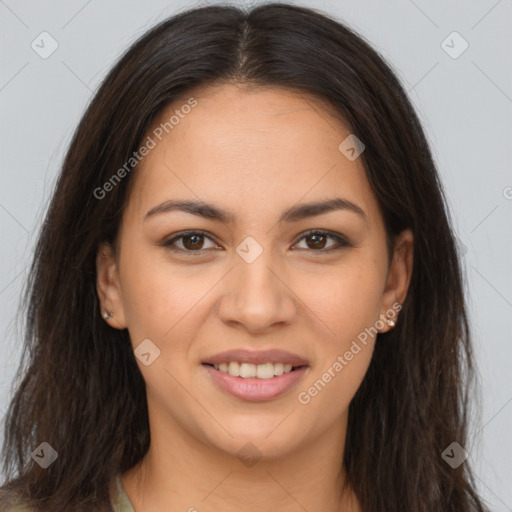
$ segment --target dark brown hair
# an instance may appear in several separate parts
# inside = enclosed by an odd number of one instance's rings
[[[229,6],[214,6],[191,9],[170,18],[151,29],[130,48],[106,77],[78,126],[66,156],[37,244],[24,298],[26,306],[25,346],[14,396],[6,416],[4,446],[5,494],[20,496],[37,511],[110,510],[108,484],[115,475],[134,466],[147,452],[150,442],[145,385],[134,356],[127,330],[114,330],[102,320],[96,290],[96,255],[100,242],[115,242],[133,171],[110,190],[105,200],[93,195],[130,158],[166,105],[198,86],[233,83],[280,87],[311,94],[328,102],[366,147],[361,157],[382,213],[389,238],[409,227],[414,231],[414,265],[409,291],[395,329],[381,335],[365,378],[350,405],[344,463],[349,481],[365,511],[464,512],[487,510],[478,496],[467,461],[454,470],[440,455],[454,441],[466,447],[470,391],[475,376],[459,256],[442,187],[422,127],[406,93],[389,65],[360,35],[324,14],[311,9],[276,3],[257,6],[249,11]],[[33,462],[29,453],[44,440],[59,453],[57,461],[45,470]]]

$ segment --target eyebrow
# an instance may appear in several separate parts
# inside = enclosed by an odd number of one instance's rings
[[[354,213],[362,217],[365,222],[368,222],[366,214],[360,206],[344,198],[336,198],[328,200],[297,204],[284,211],[279,218],[279,222],[296,222],[311,217],[335,211],[344,210]],[[211,204],[200,201],[188,200],[169,200],[154,207],[147,212],[144,219],[145,220],[155,215],[167,213],[173,211],[179,211],[195,215],[228,224],[235,222],[235,215],[228,211]]]

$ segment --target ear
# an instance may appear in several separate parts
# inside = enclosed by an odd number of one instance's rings
[[[96,261],[97,278],[96,285],[101,308],[102,317],[105,311],[112,313],[112,317],[104,319],[111,327],[119,329],[126,329],[126,324],[118,270],[112,246],[108,243],[104,243],[99,246],[97,254]]]
[[[414,236],[411,229],[406,229],[396,236],[394,246],[394,250],[388,273],[387,281],[384,290],[382,300],[381,319],[384,319],[384,327],[378,332],[386,332],[393,328],[386,323],[386,319],[393,320],[396,324],[399,311],[407,295],[413,268],[414,242]]]

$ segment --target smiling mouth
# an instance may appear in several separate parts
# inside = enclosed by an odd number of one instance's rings
[[[309,364],[273,363],[264,363],[260,364],[248,363],[239,363],[234,360],[227,363],[211,363],[203,362],[201,365],[217,387],[228,394],[244,401],[259,402],[277,399],[285,394],[297,385],[300,380],[304,378],[309,368]]]
[[[262,364],[241,363],[233,361],[230,362],[217,364],[203,363],[205,366],[209,366],[222,373],[228,374],[233,377],[239,377],[243,379],[271,379],[295,371],[300,368],[307,366],[305,365],[296,365],[270,362]]]

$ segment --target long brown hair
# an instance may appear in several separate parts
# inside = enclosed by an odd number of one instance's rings
[[[486,510],[476,491],[467,461],[453,469],[440,455],[454,441],[466,447],[469,399],[474,379],[473,360],[460,263],[444,194],[422,127],[405,91],[389,65],[365,40],[340,22],[312,9],[276,3],[257,6],[248,12],[231,6],[209,6],[183,12],[155,26],[132,46],[109,73],[89,105],[71,141],[37,244],[24,298],[26,305],[25,345],[14,397],[6,414],[4,448],[5,495],[18,495],[37,511],[111,510],[108,484],[115,475],[131,468],[145,455],[150,443],[145,385],[134,356],[127,330],[113,330],[101,318],[96,290],[96,255],[100,242],[115,242],[134,168],[101,199],[96,193],[139,147],[155,119],[170,102],[199,86],[230,82],[277,86],[313,94],[327,101],[366,147],[362,157],[369,181],[380,206],[389,238],[409,227],[414,231],[414,266],[408,294],[395,329],[379,336],[370,367],[350,406],[344,463],[349,481],[365,511],[465,512]],[[48,442],[58,453],[57,461],[44,470],[29,455],[42,442]]]

